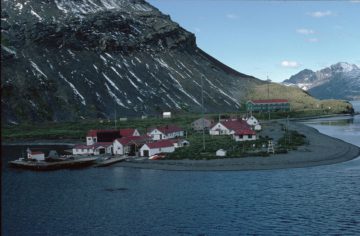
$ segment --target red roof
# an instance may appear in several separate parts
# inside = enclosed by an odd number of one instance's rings
[[[176,132],[183,131],[183,129],[175,125],[165,125],[167,126],[158,127],[150,129],[150,133],[151,132],[155,129],[157,129],[164,134],[167,134]]]
[[[275,103],[288,103],[288,100],[286,99],[269,99],[265,100],[249,100],[253,103],[260,104]]]
[[[235,133],[237,135],[256,135],[256,132],[250,129],[244,129],[242,130],[236,130]]]
[[[169,140],[163,140],[155,142],[151,143],[147,143],[146,145],[151,149],[158,148],[170,147],[174,146],[173,143],[173,141]]]
[[[149,136],[145,135],[141,136],[136,136],[124,137],[117,139],[116,140],[123,145],[127,145],[131,142],[133,142],[137,144],[144,143],[150,139]]]
[[[242,129],[250,129],[250,127],[245,120],[225,120],[227,121],[223,121],[220,123],[230,130],[234,130],[234,131]]]
[[[100,133],[110,133],[119,132],[119,133],[122,137],[126,137],[133,136],[134,133],[136,129],[128,128],[124,129],[116,130],[89,130],[87,134],[87,137],[97,137],[97,134]]]
[[[120,129],[120,135],[123,137],[128,137],[133,136],[135,131],[136,131],[136,129],[128,128],[126,129]]]

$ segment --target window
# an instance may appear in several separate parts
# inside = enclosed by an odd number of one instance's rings
[[[248,134],[248,138],[251,139],[252,137],[251,133],[249,136]]]

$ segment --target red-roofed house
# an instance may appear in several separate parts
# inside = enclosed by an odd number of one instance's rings
[[[283,111],[289,111],[290,109],[290,104],[288,100],[286,99],[269,99],[265,100],[249,100],[246,104],[247,111],[252,111],[257,112],[257,111],[261,112],[276,111],[280,110]]]
[[[219,122],[213,126],[210,130],[210,135],[232,135],[236,142],[237,141],[256,140],[256,132],[252,130],[250,125],[244,120],[240,120],[236,119],[234,120],[227,120]]]
[[[37,151],[31,151],[28,147],[27,152],[27,158],[30,159],[34,159],[38,161],[44,161],[45,159],[45,154],[43,152]]]
[[[175,151],[174,141],[168,140],[161,140],[151,143],[147,143],[143,145],[140,149],[140,156],[148,157],[159,153],[170,153]]]
[[[165,125],[167,126],[158,127],[150,129],[150,130],[147,134],[154,140],[170,139],[184,136],[184,130],[181,128],[175,125]]]
[[[113,142],[115,139],[123,137],[137,136],[141,135],[137,129],[127,128],[128,129],[112,130],[92,130],[88,131],[86,138],[86,144],[88,145],[92,145],[98,142]]]
[[[241,130],[237,130],[233,135],[233,139],[236,141],[245,141],[256,140],[257,136],[256,137],[256,132],[250,129],[243,129]]]
[[[113,151],[115,155],[128,155],[132,156],[137,154],[137,152],[142,145],[151,140],[149,136],[132,136],[130,137],[125,137],[114,140],[113,145]]]

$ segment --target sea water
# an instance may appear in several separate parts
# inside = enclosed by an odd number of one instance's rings
[[[328,235],[332,234],[351,235],[360,235],[360,158],[338,164],[306,168],[259,171],[213,171],[205,172],[149,170],[118,167],[92,168],[77,170],[62,170],[47,172],[35,172],[8,168],[5,162],[18,158],[23,148],[2,147],[2,235],[244,235],[248,234],[269,235]],[[322,132],[360,146],[360,117],[345,116],[325,119],[318,119],[305,122]]]

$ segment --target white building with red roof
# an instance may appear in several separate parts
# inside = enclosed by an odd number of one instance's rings
[[[175,148],[174,141],[170,140],[161,140],[156,142],[148,143],[144,144],[140,149],[140,156],[147,157],[160,153],[170,153],[175,151]]]
[[[108,154],[112,154],[113,150],[113,143],[111,142],[98,142],[91,145],[85,145],[81,144],[79,145],[75,145],[72,150],[73,155],[93,155]]]
[[[124,137],[117,139],[114,140],[113,145],[113,154],[118,155],[129,155],[131,156],[136,155],[142,145],[151,140],[149,136],[131,136],[129,137]]]
[[[153,139],[151,140],[159,140],[176,138],[185,136],[184,135],[184,130],[181,128],[175,125],[168,125],[160,127],[152,128],[151,128],[147,134]]]
[[[44,161],[45,159],[45,154],[43,152],[39,151],[33,151],[28,148],[27,151],[27,158],[29,159],[33,159],[39,161]]]
[[[92,145],[98,142],[113,142],[115,139],[123,137],[138,136],[140,136],[139,130],[130,128],[125,128],[127,129],[113,130],[89,130],[86,136],[86,144],[88,145]]]
[[[212,127],[209,131],[210,135],[230,135],[237,141],[257,140],[256,132],[252,130],[250,125],[244,120],[241,120],[235,119],[233,120],[227,120],[219,122]]]

